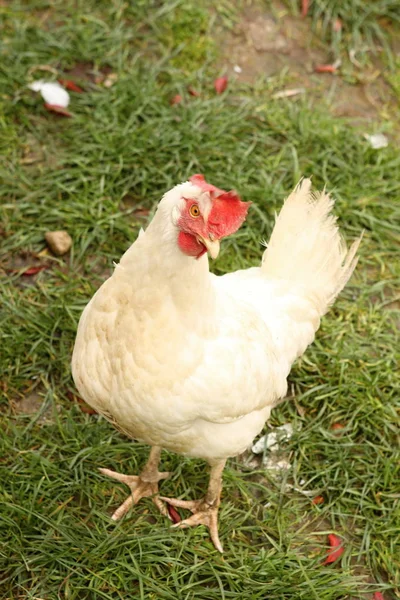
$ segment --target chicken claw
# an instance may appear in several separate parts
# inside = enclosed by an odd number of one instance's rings
[[[183,529],[193,526],[204,525],[209,529],[211,539],[215,547],[219,552],[223,553],[223,548],[219,539],[218,528],[218,504],[209,504],[205,498],[200,500],[188,501],[165,497],[160,497],[160,499],[177,508],[189,509],[193,514],[192,516],[177,523],[172,526],[174,528],[179,528]]]
[[[209,529],[212,542],[217,550],[222,553],[223,549],[222,545],[219,539],[218,528],[218,510],[220,503],[222,484],[222,473],[227,460],[219,460],[211,465],[211,470],[209,484],[207,492],[203,499],[191,501],[187,501],[165,497],[160,497],[160,499],[175,507],[189,509],[194,515],[172,526],[176,528],[186,528],[191,526],[204,525]]]
[[[132,505],[136,505],[143,497],[151,497],[161,514],[170,518],[166,507],[161,500],[158,494],[158,482],[163,479],[167,479],[170,475],[170,472],[159,472],[157,468],[160,456],[161,449],[157,447],[153,447],[150,453],[149,459],[140,475],[136,476],[122,474],[103,467],[99,469],[101,473],[118,481],[126,484],[131,489],[131,494],[117,509],[111,517],[114,521],[118,520],[126,514]]]

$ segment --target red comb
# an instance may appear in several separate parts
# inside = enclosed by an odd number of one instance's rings
[[[208,220],[213,232],[218,238],[227,236],[235,232],[245,220],[250,202],[242,202],[238,194],[234,191],[227,192],[212,185],[207,182],[202,174],[195,174],[188,180],[194,185],[199,186],[203,191],[209,192],[213,201],[211,210]]]
[[[197,186],[199,187],[204,191],[208,192],[212,192],[216,195],[220,195],[226,193],[224,190],[220,189],[213,185],[206,182],[204,175],[200,174],[195,174],[189,178],[189,180],[192,184]]]
[[[208,222],[213,231],[218,238],[227,236],[237,231],[244,221],[246,217],[251,202],[242,202],[240,198],[234,190],[229,192],[224,192],[213,200],[211,211],[209,215]]]

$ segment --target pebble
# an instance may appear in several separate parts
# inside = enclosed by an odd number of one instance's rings
[[[71,248],[72,244],[72,239],[67,231],[52,231],[46,233],[45,236],[46,241],[50,249],[55,255],[60,256],[65,254]]]

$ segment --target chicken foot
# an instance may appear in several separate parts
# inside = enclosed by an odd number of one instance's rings
[[[222,460],[211,466],[211,471],[208,489],[205,497],[199,500],[187,501],[165,497],[160,497],[160,499],[175,507],[188,509],[193,513],[192,516],[173,525],[174,528],[185,528],[200,525],[205,525],[209,529],[212,542],[217,550],[222,553],[223,549],[222,545],[219,539],[218,528],[218,511],[222,487],[222,473],[227,460]]]
[[[161,448],[157,446],[153,446],[150,452],[149,458],[140,475],[136,476],[127,475],[104,468],[99,469],[101,473],[116,480],[126,484],[131,490],[131,495],[116,509],[111,518],[114,520],[118,520],[127,513],[131,506],[137,504],[141,498],[147,497],[151,496],[153,501],[161,513],[165,516],[169,517],[168,510],[161,500],[158,494],[158,482],[169,477],[171,472],[159,472],[158,468],[161,452]]]

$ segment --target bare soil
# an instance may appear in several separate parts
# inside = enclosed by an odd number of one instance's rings
[[[304,88],[304,92],[315,101],[328,101],[332,113],[337,116],[346,118],[353,123],[363,123],[379,118],[382,111],[386,109],[393,109],[397,104],[391,88],[384,78],[384,67],[378,56],[371,57],[368,66],[360,66],[355,55],[334,57],[312,31],[310,20],[291,16],[286,7],[279,3],[274,3],[270,11],[256,5],[245,9],[237,26],[223,36],[223,65],[229,73],[240,81],[250,83],[261,76],[270,77],[285,72],[289,82],[284,89],[297,88]],[[315,73],[315,67],[319,65],[333,64],[337,58],[341,58],[346,65],[345,69],[338,68],[337,73]],[[238,66],[242,70],[238,74],[234,68]],[[347,82],[343,76],[345,70]]]

